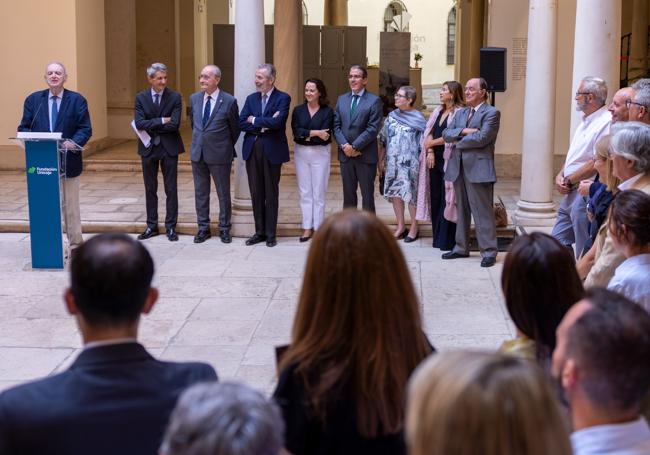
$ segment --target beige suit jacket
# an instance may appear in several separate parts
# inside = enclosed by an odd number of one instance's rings
[[[616,269],[626,258],[622,253],[615,249],[612,238],[608,235],[607,220],[600,228],[596,240],[596,260],[585,280],[585,288],[598,287],[606,287],[613,276]],[[650,173],[646,173],[645,175],[635,182],[631,189],[638,189],[650,195]]]

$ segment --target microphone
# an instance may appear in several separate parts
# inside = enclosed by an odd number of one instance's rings
[[[33,128],[34,123],[41,108],[43,104],[44,99],[41,99],[41,100],[30,124],[30,126],[29,131],[31,132]]]

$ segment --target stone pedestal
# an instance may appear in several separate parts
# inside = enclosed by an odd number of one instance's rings
[[[548,95],[555,93],[557,24],[557,0],[529,0],[527,64],[525,93],[521,191],[514,218],[518,225],[552,225],[555,215],[555,208],[552,201],[553,181],[553,157],[555,101],[553,97]]]

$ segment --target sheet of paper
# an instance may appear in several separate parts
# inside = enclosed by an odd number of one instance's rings
[[[151,138],[149,134],[144,130],[140,130],[136,128],[135,120],[132,120],[131,124],[132,128],[138,137],[145,147],[149,147],[149,146],[151,142]]]

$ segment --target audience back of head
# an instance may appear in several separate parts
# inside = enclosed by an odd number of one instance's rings
[[[571,451],[567,430],[545,376],[537,366],[527,360],[498,354],[471,352],[444,352],[431,357],[416,370],[410,382],[407,408],[406,435],[410,455],[569,455]]]
[[[553,372],[560,380],[570,403],[580,400],[589,402],[588,406],[572,405],[574,426],[580,428],[580,423],[596,416],[584,414],[583,409],[610,418],[611,422],[638,415],[641,401],[650,388],[650,315],[628,299],[614,292],[598,288],[587,291],[584,299],[572,308],[558,328],[558,344],[553,356]]]
[[[432,350],[422,330],[418,301],[404,257],[397,243],[385,225],[374,215],[365,211],[345,210],[327,218],[314,237],[309,253],[292,333],[292,341],[280,364],[281,370],[296,364],[296,371],[301,375],[315,411],[324,420],[327,405],[333,402],[326,398],[342,387],[348,388],[356,402],[350,405],[355,409],[358,431],[363,437],[371,438],[384,433],[395,433],[402,428],[406,383],[412,371]]]
[[[547,367],[556,342],[556,329],[568,309],[583,296],[583,287],[575,267],[575,262],[569,249],[554,238],[544,233],[536,232],[517,237],[505,259],[501,280],[501,284],[509,314],[518,330],[531,340],[535,341],[537,357],[543,367]]]
[[[153,261],[150,254],[141,243],[124,234],[103,234],[91,238],[76,249],[72,257],[70,268],[71,283],[70,288],[76,306],[87,324],[104,327],[130,325],[137,322],[150,292],[154,269]]]
[[[282,447],[284,427],[282,417],[276,405],[267,399],[260,393],[243,384],[229,383],[205,383],[192,386],[182,394],[172,414],[161,448],[161,455],[278,455]]]

